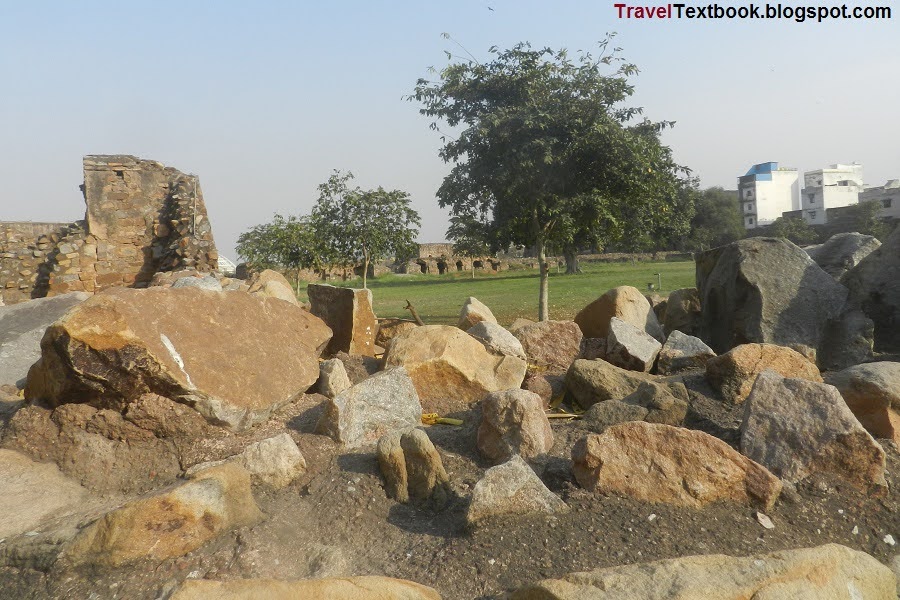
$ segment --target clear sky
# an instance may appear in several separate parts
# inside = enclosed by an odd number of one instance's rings
[[[900,177],[900,7],[894,2],[892,21],[783,22],[761,21],[618,20],[612,1],[457,0],[452,2],[283,2],[177,1],[129,2],[0,0],[0,220],[75,220],[83,217],[81,157],[86,154],[132,153],[199,175],[220,251],[233,258],[233,244],[241,231],[274,215],[307,213],[315,200],[316,188],[334,168],[353,170],[361,186],[407,189],[424,220],[420,241],[443,241],[447,223],[433,196],[448,168],[437,156],[440,141],[414,103],[402,100],[428,68],[446,65],[444,50],[460,51],[440,34],[446,32],[480,59],[491,45],[507,47],[524,40],[543,47],[593,50],[606,32],[615,31],[626,58],[640,66],[635,101],[651,119],[678,121],[665,138],[680,163],[692,168],[704,186],[729,186],[754,163],[772,161],[809,171],[836,162],[862,162],[869,185]]]

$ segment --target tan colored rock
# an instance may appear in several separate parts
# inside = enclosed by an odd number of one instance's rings
[[[444,507],[448,499],[448,486],[449,478],[443,466],[440,456],[426,433],[421,429],[416,428],[405,432],[400,437],[400,446],[403,452],[405,463],[408,494],[411,499],[418,500],[429,503],[432,507],[439,509]]]
[[[257,523],[264,518],[253,498],[250,488],[250,473],[235,464],[224,464],[197,473],[190,481],[158,494],[131,502],[107,514],[80,532],[65,553],[73,563],[116,567],[146,559],[160,561],[187,554],[228,530]]]
[[[312,579],[292,581],[284,581],[263,579],[249,580],[214,581],[210,580],[186,580],[169,600],[261,600],[265,599],[292,600],[440,600],[441,596],[434,589],[414,582],[377,576],[361,576],[357,577]]]
[[[306,471],[307,464],[300,450],[289,434],[285,432],[273,437],[267,438],[251,444],[238,456],[238,461],[251,475],[253,481],[267,485],[275,489],[280,489],[288,485]]]
[[[459,317],[457,327],[465,331],[467,331],[478,323],[483,321],[497,325],[497,320],[489,308],[481,302],[476,297],[468,297],[462,306]]]
[[[379,326],[373,309],[372,290],[335,287],[327,284],[308,284],[307,289],[312,314],[321,318],[333,331],[333,336],[325,352],[332,355],[342,351],[352,355],[375,356],[375,337]]]
[[[823,382],[817,366],[798,352],[792,349],[772,344],[753,344],[741,344],[726,353],[706,361],[706,377],[710,384],[721,393],[725,399],[736,404],[742,403],[750,393],[757,376],[764,370],[770,369],[785,377],[806,379],[810,381]]]
[[[579,357],[582,349],[583,334],[577,324],[573,321],[544,321],[536,323],[526,323],[510,331],[521,343],[528,359],[531,364],[547,369],[552,373],[562,373]]]
[[[621,494],[641,501],[662,503],[697,508],[715,502],[730,502],[748,504],[767,509],[772,507],[781,490],[781,482],[762,466],[743,456],[722,441],[703,432],[664,425],[635,421],[612,426],[600,434],[591,434],[577,442],[572,451],[574,473],[579,484],[587,490],[602,494]]]
[[[587,360],[579,359],[574,362],[566,374],[566,387],[575,398],[580,406],[586,409],[596,403],[612,399],[621,399],[635,391],[644,382],[662,382],[666,381],[649,374],[622,369],[603,360]],[[681,389],[673,389],[672,393],[681,398]],[[671,388],[668,382],[664,382]]]
[[[630,324],[641,329],[659,341],[664,341],[663,330],[658,321],[655,313],[646,297],[636,288],[629,286],[622,286],[611,289],[581,310],[575,317],[575,321],[580,327],[585,337],[607,337],[609,330],[609,325],[611,317],[617,317]]]
[[[293,288],[286,278],[280,273],[273,270],[267,269],[252,278],[248,292],[252,295],[258,295],[264,297],[277,298],[299,306],[300,303]]]
[[[483,478],[475,485],[466,515],[466,521],[471,526],[490,518],[515,516],[534,513],[551,514],[566,512],[569,508],[563,501],[549,490],[521,456],[515,454],[509,461],[486,470]]]
[[[31,400],[44,400],[52,406],[70,402],[84,402],[120,408],[143,393],[156,393],[192,406],[210,421],[238,431],[265,420],[298,393],[304,392],[318,379],[318,356],[330,338],[330,330],[319,319],[297,307],[284,302],[237,293],[212,293],[193,288],[171,289],[156,287],[144,289],[113,288],[95,296],[74,308],[48,329],[42,342],[42,358],[30,370],[25,395]]]
[[[387,349],[392,339],[398,335],[410,329],[418,327],[418,324],[413,321],[402,319],[380,319],[378,323],[378,329],[375,340],[376,346]]]
[[[543,402],[537,394],[521,389],[490,393],[482,402],[482,420],[477,433],[477,445],[481,454],[495,463],[501,463],[517,455],[529,460],[549,452],[554,442],[553,432],[543,406]]]
[[[405,366],[414,384],[425,412],[443,414],[467,410],[470,404],[482,400],[489,392],[519,388],[524,378],[527,363],[517,357],[495,354],[489,351],[482,343],[458,328],[446,326],[435,325],[418,327],[395,337],[385,357],[385,367]]]
[[[329,398],[334,398],[352,385],[343,362],[337,358],[333,358],[320,363],[320,375],[317,387],[319,392],[323,395]]]
[[[699,330],[701,311],[699,293],[696,288],[684,288],[672,291],[667,299],[663,324],[664,331],[667,336],[676,330],[688,335],[695,335]]]
[[[510,596],[510,600],[815,600],[892,600],[896,598],[895,579],[889,568],[867,554],[836,544],[829,544],[820,547],[781,551],[749,557],[733,557],[721,555],[692,556],[569,574],[561,579],[541,581],[521,588]]]
[[[529,373],[523,382],[522,389],[535,393],[541,398],[545,409],[549,408],[552,402],[563,397],[566,391],[564,375],[556,375],[540,373]]]
[[[405,504],[409,499],[406,465],[405,457],[400,442],[402,431],[395,431],[382,436],[378,441],[376,453],[380,471],[385,481],[385,490],[388,497]]]
[[[682,426],[687,413],[688,403],[685,399],[688,395],[686,387],[682,383],[676,382],[665,384],[648,381],[640,384],[634,392],[623,398],[621,402],[627,405],[636,406],[647,410],[647,414],[640,419],[647,422],[678,426]]]
[[[836,387],[852,412],[869,433],[878,438],[891,439],[900,445],[900,417],[896,412],[900,407],[900,363],[884,361],[854,366],[841,371],[826,374],[824,379],[827,383]]]

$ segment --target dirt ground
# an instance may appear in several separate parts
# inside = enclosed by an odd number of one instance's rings
[[[386,498],[373,451],[341,455],[329,439],[311,433],[325,398],[306,394],[282,411],[266,428],[288,430],[301,448],[310,470],[287,488],[276,492],[255,488],[256,500],[268,518],[260,525],[235,531],[184,557],[157,564],[140,564],[117,570],[69,569],[58,563],[46,572],[28,569],[0,568],[0,600],[57,598],[154,600],[165,597],[185,578],[292,578],[373,574],[413,580],[437,588],[445,599],[495,599],[526,583],[582,570],[696,554],[747,555],[834,542],[867,552],[887,564],[900,549],[883,541],[888,533],[900,541],[900,501],[894,491],[900,483],[900,454],[894,444],[882,441],[887,453],[887,478],[890,492],[869,498],[838,482],[818,479],[786,491],[769,514],[776,527],[768,531],[757,522],[753,508],[721,504],[698,510],[643,503],[620,497],[598,497],[579,489],[571,474],[569,455],[573,443],[588,432],[576,421],[553,420],[556,443],[550,457],[539,466],[544,482],[570,506],[570,512],[555,517],[533,516],[493,522],[469,532],[465,525],[466,499],[488,465],[480,459],[475,448],[475,434],[479,420],[477,409],[460,415],[466,422],[460,427],[438,425],[426,429],[441,454],[455,494],[448,508],[438,514]],[[686,377],[692,400],[687,426],[714,434],[734,446],[743,407],[728,407],[714,397],[701,376]]]

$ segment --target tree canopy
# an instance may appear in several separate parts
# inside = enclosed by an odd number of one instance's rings
[[[619,58],[619,48],[609,49],[610,37],[600,43],[600,56],[582,52],[573,60],[566,50],[536,49],[523,42],[507,50],[490,49],[490,62],[454,59],[439,75],[439,81],[419,80],[411,97],[422,104],[421,113],[433,118],[432,129],[439,131],[442,122],[459,133],[455,136],[443,132],[440,157],[454,165],[437,192],[440,205],[458,216],[475,212],[489,215],[499,240],[536,246],[541,270],[538,317],[548,319],[548,276],[545,253],[548,245],[571,245],[590,237],[599,243],[654,234],[676,219],[674,203],[679,187],[679,176],[687,171],[674,163],[671,150],[660,142],[660,131],[673,124],[639,118],[643,109],[622,104],[634,93],[628,78],[637,73],[637,67]]]
[[[701,191],[696,191],[696,211],[692,220],[689,242],[693,249],[704,250],[725,245],[743,238],[746,233],[736,191],[727,191],[720,187],[712,187]]]

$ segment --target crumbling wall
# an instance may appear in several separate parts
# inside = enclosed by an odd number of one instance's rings
[[[0,222],[0,297],[5,303],[10,304],[29,299],[39,275],[41,267],[47,260],[48,255],[53,251],[63,232],[70,225],[65,223],[24,222]]]

